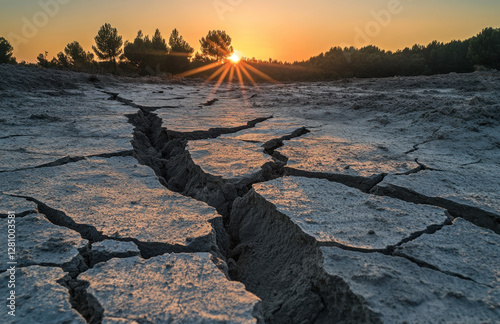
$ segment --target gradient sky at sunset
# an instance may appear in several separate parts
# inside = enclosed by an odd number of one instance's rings
[[[270,57],[288,61],[301,60],[328,50],[332,46],[363,46],[369,43],[388,50],[393,50],[410,46],[415,43],[426,44],[435,39],[446,42],[455,39],[466,39],[476,34],[486,27],[500,27],[500,1],[494,0],[290,0],[86,0],[0,0],[0,36],[7,38],[15,47],[15,55],[19,60],[34,61],[38,53],[49,51],[49,58],[62,51],[66,44],[76,40],[80,42],[86,50],[90,50],[99,27],[107,22],[116,27],[125,40],[133,40],[139,29],[150,36],[158,27],[167,40],[172,29],[177,28],[184,37],[195,49],[199,49],[199,39],[212,29],[224,29],[233,39],[234,48],[246,56],[266,59]],[[40,4],[62,3],[47,21]],[[35,22],[40,26],[34,31],[22,26]],[[372,15],[383,10],[390,15],[381,15],[380,22]],[[24,37],[24,44],[16,44],[12,37]],[[391,14],[387,7],[398,3]],[[362,30],[369,31],[360,35]]]

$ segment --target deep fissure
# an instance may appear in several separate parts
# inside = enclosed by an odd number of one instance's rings
[[[315,321],[319,323],[336,321],[379,322],[378,318],[364,306],[357,296],[353,294],[343,280],[326,274],[320,265],[322,261],[322,254],[315,240],[304,233],[289,219],[276,214],[265,218],[266,210],[275,206],[263,199],[252,206],[266,219],[265,228],[257,232],[251,230],[241,235],[241,226],[235,225],[236,213],[233,207],[236,201],[255,195],[250,186],[260,177],[260,182],[283,176],[284,163],[267,163],[261,172],[246,181],[227,180],[208,174],[195,164],[186,148],[187,142],[186,136],[178,136],[161,127],[162,121],[157,115],[148,111],[140,110],[135,114],[128,116],[130,122],[135,126],[133,142],[134,154],[140,163],[150,166],[155,172],[164,186],[171,190],[207,203],[215,208],[223,216],[225,226],[218,229],[218,243],[223,257],[227,262],[231,278],[243,282],[249,291],[254,293],[262,299],[260,307],[265,321],[278,323]],[[253,216],[246,218],[255,227],[263,225]],[[296,274],[291,282],[287,272],[295,268]],[[266,259],[269,254],[275,256],[270,260]],[[290,246],[291,242],[296,245],[295,249]],[[246,276],[247,272],[255,275]],[[268,272],[275,273],[271,277]]]

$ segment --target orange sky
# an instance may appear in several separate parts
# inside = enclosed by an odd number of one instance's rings
[[[184,37],[195,49],[199,49],[199,39],[212,29],[223,29],[232,37],[234,48],[246,56],[264,59],[273,58],[290,61],[301,60],[328,50],[332,46],[361,46],[373,44],[389,51],[419,43],[426,44],[435,39],[446,42],[455,39],[464,39],[475,35],[485,27],[499,27],[500,0],[433,0],[312,0],[308,1],[294,0],[123,0],[0,0],[0,36],[8,39],[15,46],[15,55],[19,60],[34,61],[38,53],[49,51],[49,57],[54,56],[72,41],[78,41],[89,51],[99,27],[107,22],[116,27],[125,40],[133,40],[139,29],[150,35],[158,27],[167,40],[172,29],[177,28]]]

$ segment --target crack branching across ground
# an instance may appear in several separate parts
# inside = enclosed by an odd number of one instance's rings
[[[329,242],[322,241],[318,242],[319,246],[335,247],[349,251],[365,253],[381,253],[386,255],[403,257],[421,267],[424,267],[466,280],[473,280],[460,274],[443,271],[436,267],[424,261],[413,258],[397,251],[397,248],[406,243],[414,240],[425,234],[433,234],[445,227],[451,225],[455,217],[449,214],[449,217],[441,224],[432,224],[423,230],[412,233],[397,244],[381,249],[377,249],[361,248],[347,245],[333,241]],[[350,187],[355,188],[365,193],[372,193],[371,190],[377,186],[384,178],[387,174],[380,174],[369,177],[355,176],[340,174],[317,172],[312,172],[294,169],[289,167],[285,167],[285,175],[310,178],[322,179],[343,184]],[[425,165],[419,163],[419,167],[426,169]]]
[[[67,288],[70,296],[70,302],[73,308],[90,324],[100,324],[103,318],[104,310],[97,299],[87,291],[90,283],[78,279],[79,275],[91,268],[97,263],[106,262],[113,258],[124,258],[132,256],[126,252],[121,252],[111,253],[104,258],[99,259],[95,259],[92,253],[92,244],[106,240],[112,240],[124,242],[132,242],[138,247],[141,257],[146,259],[168,253],[179,253],[212,252],[210,251],[201,251],[195,248],[164,243],[150,242],[143,242],[133,238],[115,238],[104,235],[91,225],[77,223],[63,211],[55,209],[34,198],[20,195],[10,195],[14,197],[22,198],[35,203],[38,209],[35,213],[43,214],[48,221],[55,225],[67,228],[79,233],[81,237],[89,241],[88,245],[80,249],[77,257],[64,264],[38,263],[35,265],[46,267],[58,267],[69,274],[57,282],[57,283]],[[25,215],[15,215],[18,217]],[[36,264],[27,264],[27,266]]]
[[[335,247],[343,250],[361,253],[379,253],[390,256],[396,256],[404,258],[420,267],[429,269],[440,272],[447,275],[481,284],[470,278],[461,274],[443,270],[436,266],[424,261],[408,255],[398,249],[399,247],[408,242],[415,240],[425,234],[433,234],[441,230],[446,226],[452,226],[453,217],[451,215],[441,224],[435,224],[429,225],[426,229],[412,233],[407,237],[403,239],[395,245],[387,246],[386,248],[378,249],[363,248],[347,245],[333,241],[322,241],[318,242],[318,246],[331,247]]]
[[[294,139],[292,138],[297,138],[306,134],[310,133],[310,130],[305,127],[302,127],[297,129],[290,134],[283,136],[279,138],[272,139],[268,141],[262,145],[264,149],[264,153],[269,155],[275,159],[275,160],[279,161],[287,163],[289,158],[278,152],[276,150],[284,145],[284,141]]]
[[[6,170],[0,171],[0,173],[21,171],[42,168],[51,167],[55,167],[77,162],[90,158],[98,157],[107,158],[118,157],[133,156],[133,150],[127,150],[123,151],[108,153],[97,154],[85,156],[67,156],[63,158],[55,160],[55,161],[40,165],[31,167],[22,168],[11,170]]]
[[[169,105],[161,106],[145,106],[134,103],[133,101],[119,96],[119,93],[116,93],[104,91],[103,92],[111,96],[108,100],[115,100],[120,102],[131,107],[139,109],[146,111],[154,111],[160,109],[175,109],[180,107],[178,106],[173,106]]]
[[[72,259],[62,264],[46,263],[35,263],[27,261],[22,267],[26,267],[34,265],[45,267],[53,267],[60,268],[68,274],[56,282],[68,290],[69,298],[72,308],[76,310],[88,323],[95,324],[101,324],[104,312],[103,308],[95,297],[88,293],[87,289],[90,283],[76,279],[80,274],[86,271],[93,266],[90,262],[91,258],[91,242],[85,246],[78,249],[78,254]],[[62,212],[51,208],[37,200],[30,197],[22,196],[12,195],[10,196],[23,198],[36,203],[38,207],[38,211],[33,212],[43,214],[49,221],[55,225],[71,229],[79,233],[84,238],[88,240],[92,237],[98,236],[97,230],[90,226],[77,224],[69,217]]]
[[[211,139],[219,137],[225,134],[231,134],[239,132],[243,130],[253,128],[258,124],[274,117],[272,116],[255,119],[247,122],[247,124],[239,126],[226,128],[211,128],[206,131],[180,132],[176,131],[166,130],[169,139],[180,138],[178,139],[192,140],[196,140]]]
[[[16,218],[21,218],[32,214],[36,214],[37,212],[37,210],[25,210],[21,212],[16,212],[15,215]],[[0,213],[0,219],[4,219],[8,218],[8,214]]]
[[[325,179],[329,181],[339,183],[361,190],[362,192],[381,196],[385,196],[412,203],[424,205],[428,205],[445,209],[454,219],[460,217],[480,227],[491,230],[500,235],[500,215],[486,211],[480,208],[458,203],[448,199],[440,197],[430,197],[411,190],[407,188],[389,184],[380,185],[387,174],[380,174],[369,177],[355,176],[340,174],[320,172],[314,172],[285,167],[285,175],[319,179]],[[419,162],[418,172],[422,170],[429,169],[424,165]]]
[[[292,176],[309,178],[318,179],[323,179],[327,180],[331,182],[335,182],[340,183],[353,188],[358,189],[365,193],[369,193],[371,189],[384,180],[384,179],[387,174],[383,173],[374,175],[370,177],[356,176],[341,174],[322,172],[317,172],[301,170],[289,167],[285,167],[285,175]]]
[[[433,171],[443,171],[443,170],[432,168],[418,161],[418,157],[416,160],[415,158],[415,164],[416,162],[418,166],[415,168],[405,172],[401,173],[395,173],[395,175],[409,175],[418,173],[422,171],[428,170]]]
[[[76,279],[80,274],[86,271],[91,267],[88,261],[89,251],[80,251],[80,255],[84,257],[88,267],[84,270],[77,273],[70,273],[56,282],[68,290],[72,307],[74,309],[90,324],[101,324],[104,314],[104,310],[100,303],[92,294],[88,293],[87,288],[89,287],[89,283],[85,281]]]
[[[126,242],[132,242],[137,245],[141,253],[141,256],[147,259],[150,258],[168,253],[182,253],[205,252],[211,252],[209,251],[204,251],[188,246],[158,242],[146,242],[140,241],[134,238],[129,238],[125,237],[121,238],[112,237],[104,235],[93,226],[86,224],[81,224],[77,223],[63,211],[55,209],[34,198],[20,195],[10,195],[14,197],[23,198],[36,204],[39,212],[44,215],[52,224],[70,229],[79,233],[81,237],[87,240],[91,243],[100,242],[106,240],[110,240]]]
[[[383,186],[377,185],[371,189],[370,193],[382,196],[386,196],[413,203],[418,204],[435,206],[446,209],[453,218],[462,218],[480,227],[491,230],[500,235],[500,215],[480,209],[480,208],[462,204],[440,197],[430,197],[416,192],[407,188],[389,184],[384,184]]]
[[[260,307],[264,321],[276,323],[307,322],[328,323],[332,321],[359,322],[379,322],[378,318],[363,305],[361,300],[351,292],[347,284],[340,278],[328,275],[321,267],[322,255],[316,241],[304,233],[287,217],[275,212],[275,207],[250,189],[253,183],[274,179],[284,175],[284,163],[268,163],[263,166],[263,170],[253,175],[252,179],[238,180],[227,180],[207,173],[194,163],[186,147],[189,136],[184,133],[170,132],[161,128],[162,121],[156,114],[140,109],[136,114],[129,115],[129,120],[135,127],[133,144],[135,156],[140,163],[150,166],[155,172],[164,186],[171,190],[207,203],[215,208],[223,216],[225,227],[216,228],[220,250],[224,252],[231,277],[244,283],[248,289],[262,299]],[[246,126],[253,127],[255,120]]]

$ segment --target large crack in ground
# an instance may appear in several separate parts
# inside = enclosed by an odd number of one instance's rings
[[[186,136],[178,137],[161,128],[162,121],[156,114],[141,110],[129,117],[129,121],[135,126],[133,144],[135,156],[140,163],[150,166],[155,172],[164,186],[171,190],[207,203],[215,208],[222,215],[226,226],[216,228],[218,243],[225,256],[231,277],[244,283],[248,289],[262,299],[261,309],[265,321],[274,323],[307,322],[327,323],[332,321],[345,322],[379,322],[376,316],[363,305],[361,300],[351,292],[347,284],[339,278],[328,275],[321,267],[322,255],[318,245],[314,239],[304,234],[289,218],[269,213],[275,206],[261,198],[255,198],[256,194],[251,189],[252,183],[274,179],[284,175],[284,163],[266,163],[262,171],[253,176],[252,180],[238,181],[228,180],[208,174],[195,164],[186,148],[187,142]],[[243,209],[237,206],[250,207],[250,213]],[[239,202],[246,200],[249,204]]]
[[[377,174],[371,177],[354,176],[341,174],[305,171],[287,167],[288,158],[276,151],[286,141],[310,132],[304,126],[287,135],[266,142],[263,146],[265,153],[273,157],[275,162],[269,162],[262,166],[262,170],[246,178],[227,180],[204,172],[192,159],[187,147],[187,141],[214,138],[254,127],[273,116],[251,120],[245,125],[229,128],[212,128],[207,131],[179,132],[163,129],[161,120],[153,111],[157,109],[174,107],[147,107],[138,105],[117,95],[112,98],[139,109],[138,113],[126,116],[134,127],[133,151],[128,151],[82,157],[66,157],[50,163],[25,169],[59,166],[92,157],[135,156],[139,162],[152,168],[163,185],[171,190],[204,202],[215,208],[224,219],[210,222],[216,233],[219,250],[215,253],[214,264],[221,258],[228,264],[227,272],[231,279],[244,283],[248,289],[263,300],[257,307],[265,322],[280,323],[323,323],[380,322],[379,317],[364,306],[364,301],[354,294],[341,278],[327,274],[322,266],[323,258],[320,247],[333,246],[346,250],[367,253],[379,253],[402,257],[420,266],[465,280],[475,281],[461,274],[443,271],[433,265],[398,252],[396,248],[425,234],[433,234],[445,227],[451,225],[454,218],[461,217],[477,225],[500,233],[499,216],[474,207],[463,205],[438,197],[428,197],[404,188],[391,185],[379,186],[387,174]],[[340,183],[360,190],[365,193],[386,196],[413,203],[430,205],[445,208],[451,216],[442,224],[434,224],[405,238],[397,244],[383,249],[366,249],[347,246],[334,242],[318,242],[312,237],[306,234],[287,216],[279,212],[274,205],[252,190],[253,184],[278,178],[284,176],[291,176],[321,179]],[[119,239],[105,236],[93,226],[76,223],[62,211],[53,208],[31,197],[16,196],[36,203],[40,212],[53,224],[75,230],[91,244],[105,240],[134,242],[139,248],[142,257],[149,258],[167,253],[201,252],[193,248],[153,242],[141,242],[132,238]],[[73,307],[90,323],[101,323],[104,311],[95,297],[87,293],[88,283],[77,279],[78,274],[72,273],[70,277],[58,282],[69,290]],[[431,169],[416,160],[418,167],[404,174],[411,174]],[[88,251],[80,251],[89,268],[93,267]]]
[[[408,197],[409,189],[401,188],[391,191],[379,186],[387,174],[377,174],[370,177],[307,171],[286,167],[287,160],[285,156],[274,156],[277,148],[283,145],[283,141],[306,134],[307,128],[300,128],[289,135],[269,141],[264,145],[264,152],[274,157],[276,162],[265,163],[262,170],[251,176],[240,181],[228,180],[208,174],[195,164],[186,148],[187,140],[206,138],[211,132],[197,132],[183,133],[170,131],[161,128],[162,120],[153,113],[141,110],[136,114],[128,115],[130,122],[135,126],[133,143],[135,155],[139,162],[151,167],[159,177],[162,184],[171,190],[207,203],[216,208],[223,217],[225,226],[217,228],[218,243],[228,265],[230,278],[243,282],[249,291],[253,292],[263,300],[261,308],[265,321],[281,323],[290,322],[377,322],[376,318],[350,290],[347,284],[339,278],[326,274],[322,268],[322,256],[319,246],[335,246],[343,249],[367,253],[375,252],[393,256],[400,256],[420,266],[465,280],[474,280],[460,274],[444,271],[429,263],[409,257],[396,251],[398,246],[416,239],[424,234],[433,234],[451,223],[454,218],[462,217],[481,227],[494,229],[497,215],[483,211],[478,208],[457,204],[446,199],[429,197],[414,193]],[[337,244],[319,243],[307,235],[285,215],[278,212],[274,206],[252,190],[252,184],[272,180],[284,176],[293,176],[323,179],[344,184],[367,193],[387,196],[413,203],[426,204],[446,209],[451,216],[442,224],[435,224],[415,233],[393,246],[378,250],[357,249]],[[423,171],[429,168],[416,160],[418,166],[413,172]],[[230,130],[237,132],[238,128]]]

